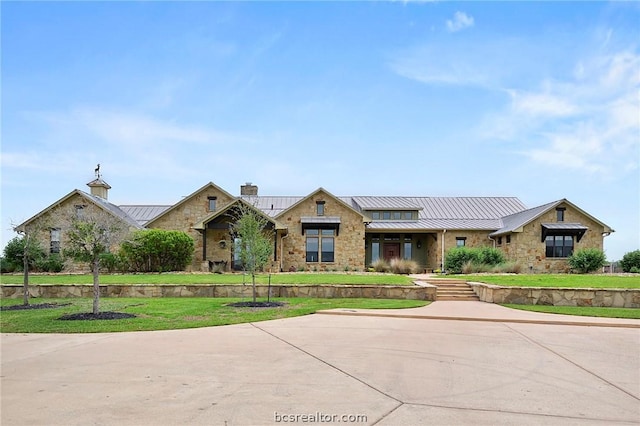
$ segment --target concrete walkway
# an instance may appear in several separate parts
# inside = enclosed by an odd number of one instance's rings
[[[2,334],[1,339],[1,425],[271,425],[275,424],[458,425],[462,424],[587,425],[637,424],[640,417],[640,331],[632,320],[629,327],[578,326],[542,321],[547,315],[515,311],[479,302],[436,302],[425,308],[381,313],[361,310],[221,327],[169,331],[75,335]],[[528,324],[517,319],[533,319]],[[594,324],[606,320],[590,319]]]

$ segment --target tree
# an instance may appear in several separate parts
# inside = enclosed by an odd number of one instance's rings
[[[99,300],[100,296],[99,277],[101,255],[109,252],[111,247],[123,240],[128,230],[123,222],[118,218],[109,213],[99,210],[89,212],[83,211],[81,215],[77,212],[70,213],[70,224],[66,234],[67,239],[64,253],[75,260],[89,263],[93,276],[93,314],[97,315],[99,311]]]
[[[619,262],[624,272],[629,272],[636,273],[640,272],[640,250],[634,250],[636,251],[627,252]]]
[[[38,236],[48,225],[46,218],[31,224],[20,227],[14,227],[14,229],[20,236],[19,242],[15,237],[12,241],[17,251],[12,254],[6,252],[8,245],[5,249],[5,257],[11,257],[16,261],[16,268],[20,260],[22,262],[23,280],[23,305],[29,306],[29,271],[34,266],[37,261],[46,256],[38,238]]]
[[[263,269],[270,260],[273,254],[273,241],[274,233],[268,220],[256,209],[245,204],[240,203],[233,209],[231,214],[234,220],[230,230],[232,238],[239,239],[239,243],[236,249],[239,250],[239,257],[242,263],[244,271],[250,274],[252,278],[253,298],[253,302],[256,303],[256,291],[255,276],[256,272]]]

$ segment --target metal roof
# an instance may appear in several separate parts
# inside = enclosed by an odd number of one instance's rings
[[[301,216],[301,224],[332,224],[341,223],[341,218],[338,216]]]
[[[411,198],[392,196],[357,196],[355,197],[350,197],[354,203],[363,210],[419,210],[423,207],[413,202]]]
[[[118,207],[125,213],[138,223],[140,226],[144,226],[148,222],[158,216],[171,207],[171,205],[122,205]]]
[[[367,230],[378,230],[383,231],[388,230],[392,231],[405,230],[431,230],[454,229],[479,230],[494,230],[500,228],[501,224],[500,219],[422,219],[417,221],[378,221],[372,222],[367,225]]]
[[[511,232],[523,226],[561,202],[562,201],[555,201],[550,203],[549,203],[509,215],[502,218],[502,225],[499,229],[490,235],[497,235]]]
[[[557,223],[542,223],[541,226],[548,229],[555,230],[586,230],[589,228],[579,223],[575,223],[559,222]]]

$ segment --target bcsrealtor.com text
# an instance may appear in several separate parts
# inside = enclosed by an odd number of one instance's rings
[[[277,423],[366,423],[368,420],[366,415],[358,414],[329,414],[320,412],[300,414],[301,413],[282,413],[274,412],[274,421]]]

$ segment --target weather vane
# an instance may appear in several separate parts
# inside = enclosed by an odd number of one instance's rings
[[[97,167],[95,169],[95,174],[97,179],[100,179],[101,178],[100,171],[100,164],[97,164]]]

